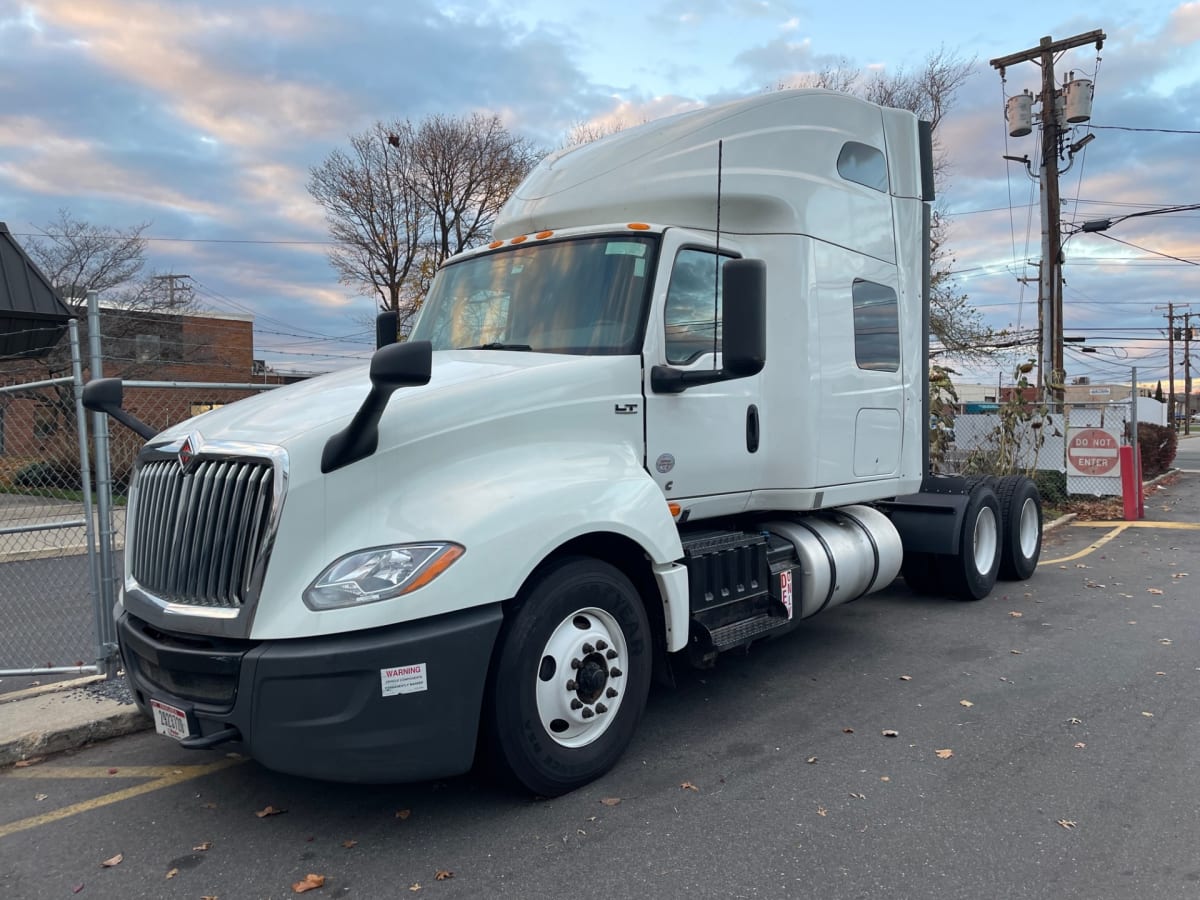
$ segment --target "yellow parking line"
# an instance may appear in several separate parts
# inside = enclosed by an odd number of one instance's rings
[[[1174,522],[1166,521],[1139,520],[1121,523],[1124,528],[1147,528],[1183,530],[1200,530],[1200,523]],[[1112,527],[1113,523],[1109,521],[1095,521],[1079,522],[1071,522],[1071,527],[1090,527],[1095,528]]]
[[[85,812],[194,779],[245,762],[245,759],[230,759],[226,758],[207,765],[180,767],[141,767],[148,771],[167,771],[166,775],[138,785],[11,823],[0,825],[0,839],[13,834],[70,817]],[[11,773],[15,777],[30,778],[59,777],[47,774],[56,770],[49,768],[37,772],[24,770]],[[99,767],[80,767],[73,770],[77,773],[87,771],[108,771]],[[84,775],[74,774],[61,777],[99,777],[96,775]]]
[[[1079,552],[1062,558],[1047,560],[1041,560],[1038,565],[1043,566],[1076,560],[1093,552],[1112,540],[1129,527],[1131,523],[1122,523],[1114,528],[1107,534]],[[1111,527],[1112,523],[1104,523]]]
[[[201,767],[197,766],[119,766],[105,767],[39,766],[10,771],[9,777],[31,779],[156,778],[163,778],[175,775],[184,774]]]

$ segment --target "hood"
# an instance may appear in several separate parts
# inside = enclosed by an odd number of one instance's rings
[[[441,401],[452,395],[460,401],[464,395],[477,397],[478,409],[471,402],[453,412],[454,417],[493,416],[503,407],[544,404],[547,394],[589,394],[588,384],[598,387],[609,380],[601,375],[614,368],[617,357],[590,357],[510,351],[455,350],[434,352],[431,379],[426,386],[400,388],[392,396],[384,416],[385,423],[399,412],[405,417],[419,409],[439,411],[435,418],[444,419]],[[280,387],[208,412],[163,430],[150,443],[170,442],[198,431],[206,441],[241,441],[286,445],[310,432],[330,434],[344,426],[361,405],[370,388],[369,365],[362,365]]]

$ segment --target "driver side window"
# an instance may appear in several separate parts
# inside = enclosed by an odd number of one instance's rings
[[[680,250],[675,259],[671,275],[665,307],[665,332],[666,356],[668,364],[685,364],[693,361],[706,352],[721,351],[721,288],[718,273],[718,260],[723,262],[729,258],[710,251],[688,248]]]

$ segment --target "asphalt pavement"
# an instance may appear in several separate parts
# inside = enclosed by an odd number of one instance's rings
[[[327,879],[315,895],[379,897],[431,892],[450,897],[743,897],[1200,898],[1200,618],[1200,475],[1185,472],[1149,489],[1144,522],[1067,523],[1047,534],[1040,569],[1028,583],[1002,585],[977,605],[915,596],[901,584],[810,620],[808,627],[655,691],[633,746],[613,772],[584,789],[554,801],[531,801],[475,776],[421,785],[380,787],[328,784],[282,776],[224,752],[189,752],[146,730],[151,726],[112,683],[86,680],[0,699],[0,897],[86,897],[285,897],[310,871]]]

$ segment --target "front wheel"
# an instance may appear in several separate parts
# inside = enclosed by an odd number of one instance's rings
[[[628,745],[646,704],[651,672],[650,628],[642,602],[628,578],[616,568],[599,560],[576,557],[559,561],[543,572],[519,599],[501,634],[500,647],[489,690],[487,721],[492,746],[500,761],[516,780],[536,794],[552,798],[595,780],[614,765]]]

